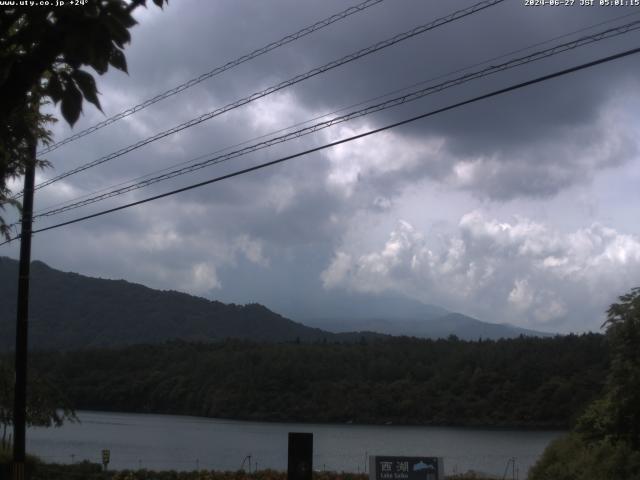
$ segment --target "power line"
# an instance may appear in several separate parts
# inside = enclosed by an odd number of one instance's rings
[[[45,187],[72,175],[114,159],[150,143],[198,124],[256,100],[347,63],[355,60],[441,26],[455,21],[505,1],[506,0],[484,0],[469,7],[454,12],[450,14],[387,39],[333,61],[258,92],[183,123],[114,152],[40,183],[34,188],[39,189]],[[19,193],[15,198],[20,197]]]
[[[534,48],[540,46],[548,44],[559,39],[566,38],[585,31],[626,18],[639,15],[640,11],[635,11],[630,13],[605,20],[528,46],[499,55],[477,63],[406,86],[338,109],[286,127],[234,144],[164,168],[88,193],[78,196],[72,199],[52,204],[36,212],[36,216],[45,216],[55,208],[75,204],[82,199],[96,196],[103,192],[144,180],[154,175],[158,175],[180,166],[190,164],[222,152],[283,132],[344,111],[353,108],[403,92],[419,86],[427,84],[440,79],[449,77],[454,74],[466,71],[479,66],[485,65]],[[616,28],[623,28],[632,24],[628,24]]]
[[[352,141],[407,124],[470,104],[497,96],[572,73],[606,63],[632,55],[640,53],[640,48],[634,48],[573,67],[542,76],[469,99],[388,125],[356,135],[316,147],[271,161],[257,165],[201,182],[123,205],[32,231],[34,234],[81,222],[87,220],[170,196],[241,175],[281,163],[296,158]],[[0,243],[0,246],[8,243],[20,237],[15,237]]]
[[[313,133],[323,129],[373,113],[404,104],[464,83],[553,56],[576,48],[591,44],[636,30],[640,29],[640,21],[634,21],[627,24],[615,27],[518,58],[474,72],[419,90],[328,120],[261,142],[184,167],[143,180],[124,187],[114,189],[108,192],[71,203],[34,215],[34,219],[55,215],[117,196],[166,180],[185,174],[281,143]]]
[[[38,155],[49,153],[63,145],[81,138],[160,101],[170,97],[237,66],[301,38],[356,13],[363,11],[382,2],[384,0],[365,0],[365,1],[315,23],[287,36],[226,63],[190,80],[127,109],[92,126],[43,149]]]

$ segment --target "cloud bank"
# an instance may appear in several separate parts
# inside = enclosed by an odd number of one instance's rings
[[[341,245],[328,266],[322,273],[323,286],[328,289],[345,288],[363,292],[394,291],[408,293],[414,298],[431,303],[437,301],[450,309],[464,312],[481,318],[544,329],[561,327],[565,331],[578,331],[586,327],[597,330],[601,323],[607,304],[637,278],[640,271],[640,237],[623,234],[598,224],[567,233],[562,233],[543,224],[521,217],[503,221],[488,218],[477,210],[464,215],[453,232],[443,238],[434,238],[427,232],[419,232],[407,221],[400,221],[384,243],[377,249],[365,252],[357,251],[347,245]]]

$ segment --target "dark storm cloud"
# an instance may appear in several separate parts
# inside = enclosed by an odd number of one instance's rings
[[[95,275],[139,281],[155,287],[179,289],[232,300],[286,303],[287,291],[301,298],[314,298],[322,284],[320,274],[334,264],[340,248],[352,254],[351,264],[363,263],[346,237],[362,218],[396,217],[395,204],[405,190],[428,178],[448,188],[501,202],[515,199],[548,198],[593,178],[602,169],[623,164],[638,153],[634,130],[617,127],[627,120],[627,99],[637,88],[637,58],[633,58],[479,103],[367,139],[176,196],[37,236],[34,255],[59,267]],[[135,151],[38,192],[37,209],[227,147],[334,110],[501,55],[630,12],[625,8],[571,7],[526,8],[521,0],[508,0],[502,4],[351,63]],[[130,76],[114,72],[98,80],[105,116],[89,105],[73,132],[62,121],[54,127],[57,140],[347,7],[343,1],[301,2],[291,0],[195,2],[173,2],[164,10],[141,11],[127,54]],[[323,64],[473,3],[467,0],[431,2],[390,0],[223,74],[47,155],[58,174]],[[636,33],[446,91],[426,99],[163,183],[84,209],[38,222],[43,226],[224,174],[396,121],[638,44],[640,36]],[[537,290],[534,261],[524,259],[517,268],[497,272],[499,288],[482,290],[487,303],[501,309],[507,294],[525,304],[528,292]],[[430,276],[412,276],[406,261],[380,284],[438,302],[435,295],[417,295],[412,284]],[[372,252],[389,235],[371,232]],[[405,250],[422,249],[419,238]],[[474,313],[471,301],[456,299]],[[506,265],[496,252],[495,265]]]
[[[606,136],[598,124],[598,116],[612,95],[631,90],[632,59],[471,106],[403,128],[400,134],[418,137],[437,136],[447,140],[447,149],[454,158],[491,157],[508,171],[517,170],[520,162],[532,163],[518,152],[538,150],[538,170],[527,172],[542,177],[523,188],[517,183],[496,189],[486,180],[470,186],[481,195],[500,198],[556,193],[572,181],[546,182],[548,163],[565,163],[573,169],[571,154],[560,156],[558,147],[574,130],[585,129],[595,142]],[[509,1],[291,87],[296,102],[310,117],[420,81],[626,13],[629,9],[589,7],[553,8],[525,7],[521,1]],[[123,79],[117,74],[106,79],[101,90],[123,97],[122,105],[149,97],[338,10],[345,7],[342,2],[311,3],[303,6],[296,2],[275,1],[271,2],[184,2],[163,13],[149,11],[142,16],[130,53],[131,78]],[[387,2],[219,76],[110,128],[90,138],[97,157],[203,113],[408,29],[471,4],[467,1],[437,3]],[[393,111],[375,116],[374,127],[560,68],[601,56],[630,44],[627,39],[608,41],[503,75],[453,89],[402,109],[402,117]],[[129,155],[143,166],[162,165],[163,152],[174,161],[247,139],[246,130],[242,128],[248,106],[238,112],[208,121]],[[634,151],[630,144],[627,150],[582,167],[588,171],[614,165],[629,157]],[[111,170],[124,177],[128,169],[117,159],[115,168],[105,167],[99,180],[109,179]],[[427,165],[421,174],[442,179],[448,167]],[[290,124],[285,117],[273,125],[282,127]],[[90,151],[82,150],[82,158],[92,158]],[[91,111],[91,120],[100,117]],[[508,181],[508,172],[499,181]],[[60,155],[53,155],[58,166]],[[618,88],[604,88],[614,83]]]

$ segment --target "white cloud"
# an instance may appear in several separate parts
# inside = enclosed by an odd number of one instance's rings
[[[550,299],[539,305],[532,311],[537,324],[545,324],[553,327],[552,322],[561,319],[569,313],[568,308],[565,303],[557,299]]]
[[[439,154],[443,144],[443,140],[404,138],[393,132],[382,132],[361,140],[357,140],[338,145],[327,151],[326,155],[329,160],[331,166],[327,176],[327,185],[332,191],[337,192],[348,198],[352,196],[359,182],[370,182],[382,177],[389,177],[394,173],[404,177]],[[373,129],[370,125],[365,124],[362,128],[354,128],[343,126],[327,135],[329,141],[334,141],[356,135]]]
[[[215,267],[206,263],[197,263],[191,268],[192,275],[190,284],[188,290],[201,295],[209,293],[211,290],[222,287],[217,275]]]
[[[256,301],[245,287],[246,269],[288,277],[294,263],[310,279],[324,260],[328,265],[321,277],[326,288],[346,287],[372,291],[396,290],[484,318],[563,328],[597,328],[605,305],[638,281],[638,237],[626,233],[640,233],[635,223],[639,174],[637,158],[638,137],[635,62],[623,62],[581,73],[579,77],[478,103],[314,155],[202,189],[35,237],[34,256],[63,269],[142,282],[154,287],[199,292],[216,285],[238,285],[235,297],[246,302]],[[402,56],[388,50],[286,89],[80,174],[38,192],[37,209],[228,146],[479,61],[520,39],[525,30],[533,43],[603,20],[607,8],[550,16],[505,3],[497,14],[477,23],[459,22],[399,46]],[[131,75],[113,71],[97,79],[107,117],[283,35],[344,8],[340,2],[203,2],[172,2],[168,9],[139,9],[141,20],[127,53]],[[57,169],[38,174],[49,177],[182,122],[415,25],[415,18],[434,18],[451,10],[449,2],[408,2],[402,10],[384,2],[376,8],[243,65],[47,155]],[[473,96],[477,88],[471,84],[343,125],[130,194],[127,199],[134,200],[377,127]],[[89,105],[73,131],[63,120],[52,127],[59,140],[106,117]],[[584,54],[605,56],[616,48],[604,41]],[[512,73],[525,79],[540,74],[538,65]],[[459,217],[461,222],[441,237],[436,234]],[[580,61],[578,50],[557,63]],[[62,218],[99,210],[103,203]],[[395,228],[391,226],[397,218],[411,219]],[[122,198],[104,202],[105,208],[119,204]],[[475,42],[449,42],[472,35]],[[310,286],[299,298],[314,298]],[[16,243],[3,251],[18,253]],[[303,246],[306,256],[295,255]],[[435,43],[444,48],[424,48]]]
[[[275,176],[268,186],[268,190],[265,195],[266,197],[266,203],[274,209],[276,213],[280,213],[292,205],[297,194],[299,193],[292,181],[281,176]]]
[[[290,124],[294,124],[299,121],[306,120],[310,116],[310,112],[304,108],[292,92],[288,91],[283,91],[264,98],[260,101],[249,104],[247,111],[249,125],[256,131],[268,133],[282,128],[283,123],[282,119],[286,119]]]
[[[477,316],[488,321],[504,321],[526,326],[566,331],[598,328],[608,304],[637,283],[640,276],[640,239],[599,225],[565,234],[538,222],[519,217],[504,221],[486,218],[479,210],[463,215],[456,228],[445,241],[438,244],[438,239],[419,232],[406,221],[401,221],[379,249],[355,255],[348,245],[340,245],[340,252],[322,274],[325,288],[343,287],[363,291],[396,290],[426,302],[441,303],[448,308]]]
[[[269,265],[269,259],[264,256],[263,251],[263,244],[259,240],[253,239],[249,236],[244,234],[237,237],[234,242],[235,248],[245,256],[250,261],[261,266],[265,267]]]
[[[352,262],[351,256],[346,254],[343,252],[336,252],[336,253],[328,268],[321,273],[321,279],[325,288],[331,288],[338,285],[347,279]]]
[[[516,279],[513,288],[509,294],[508,298],[508,302],[514,305],[518,310],[523,311],[527,310],[533,302],[534,298],[534,293],[531,288],[528,281],[525,279]]]

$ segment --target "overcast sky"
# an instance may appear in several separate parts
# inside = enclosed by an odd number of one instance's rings
[[[403,296],[490,321],[555,332],[599,330],[607,306],[640,282],[639,96],[640,59],[638,55],[480,102],[213,185],[35,236],[32,256],[56,268],[104,278],[122,278],[157,288],[178,290],[228,302],[259,302],[291,318],[327,315],[322,306],[348,292]],[[510,0],[322,74],[36,192],[37,210],[270,133],[313,118],[640,10],[622,7],[546,6],[526,7],[523,0]],[[154,7],[136,13],[140,22],[126,51],[130,75],[115,71],[98,79],[104,114],[87,104],[83,117],[72,130],[62,121],[53,127],[57,140],[345,8],[357,2],[280,0],[173,1],[162,11]],[[38,173],[39,182],[367,46],[475,3],[471,1],[388,0],[245,64],[46,155],[55,168]],[[359,133],[567,67],[640,46],[638,31],[453,88],[401,107],[381,112],[113,199],[37,222],[37,228],[173,189]],[[505,58],[517,56],[640,18],[632,15]],[[0,254],[18,258],[18,244],[0,247]],[[474,69],[433,80],[437,83]]]

